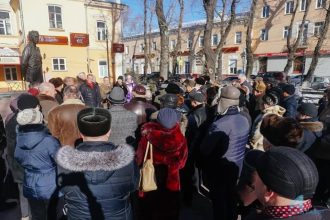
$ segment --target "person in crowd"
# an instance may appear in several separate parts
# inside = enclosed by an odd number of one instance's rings
[[[251,84],[247,81],[247,79],[246,75],[241,73],[241,74],[238,75],[239,84],[242,86],[243,86],[247,87],[248,91],[246,93],[248,98],[252,93],[253,89]]]
[[[65,77],[63,80],[63,87],[62,91],[66,86],[77,86],[77,82],[76,78],[72,77]]]
[[[86,106],[93,107],[101,107],[101,100],[100,89],[98,85],[93,82],[93,76],[92,74],[88,74],[87,77],[86,82],[80,85],[79,89],[81,93],[81,95]]]
[[[80,88],[80,86],[86,82],[87,78],[87,77],[85,72],[82,72],[78,73],[78,74],[76,78],[77,83],[77,87]]]
[[[136,85],[133,90],[132,92],[133,98],[129,103],[124,104],[124,108],[134,113],[138,116],[138,125],[140,125],[148,121],[149,121],[150,117],[153,112],[157,111],[156,107],[146,102],[146,88],[142,85]]]
[[[261,113],[257,116],[252,126],[250,137],[250,144],[253,149],[263,150],[263,136],[260,132],[260,128],[262,121],[263,118],[267,115],[271,114],[275,114],[282,117],[285,112],[284,108],[278,105],[279,103],[276,95],[266,92],[266,93],[262,98],[262,104],[261,109],[262,109]]]
[[[126,77],[126,81],[125,84],[128,92],[126,98],[126,99],[128,103],[132,100],[134,96],[133,95],[133,90],[136,85],[137,85],[134,81],[132,76],[129,73]]]
[[[85,108],[85,104],[79,99],[80,93],[76,86],[72,85],[73,86],[66,86],[63,92],[64,98],[64,102],[60,105],[54,108],[49,112],[48,117],[48,127],[52,135],[57,138],[60,142],[62,147],[63,146],[67,145],[72,146],[76,146],[77,141],[80,139],[80,134],[78,130],[77,121],[73,119],[75,119],[79,111]]]
[[[190,79],[186,79],[183,83],[183,84],[185,88],[186,94],[189,94],[190,93],[195,89],[196,83],[195,81]]]
[[[56,156],[59,172],[59,180],[61,191],[64,195],[67,206],[67,217],[72,220],[91,219],[103,219],[107,220],[118,219],[123,219],[132,220],[133,216],[131,204],[129,198],[131,193],[137,189],[139,174],[134,158],[134,151],[132,147],[124,144],[116,146],[108,141],[111,131],[110,129],[112,121],[112,117],[107,109],[95,108],[87,108],[80,111],[77,116],[77,122],[79,131],[83,139],[83,143],[74,148],[67,146],[62,147],[58,152]]]
[[[282,96],[283,98],[281,103],[279,104],[286,109],[286,111],[284,115],[284,117],[289,117],[296,118],[297,112],[298,103],[296,98],[294,94],[295,94],[295,88],[293,85],[289,84],[286,84],[282,86]]]
[[[264,207],[259,211],[254,211],[244,219],[247,220],[270,220],[281,219],[304,220],[319,219],[321,220],[330,219],[330,210],[328,209],[317,207],[313,207],[311,200],[315,192],[318,182],[318,172],[314,164],[310,158],[298,150],[286,147],[276,147],[258,155],[255,160],[251,160],[251,164],[254,168],[251,189],[254,193],[256,197]],[[248,157],[250,153],[246,156]]]
[[[114,87],[110,93],[107,98],[111,105],[109,110],[111,114],[112,118],[111,130],[112,132],[109,141],[114,144],[117,145],[124,143],[126,143],[132,146],[136,147],[136,140],[135,133],[138,127],[138,116],[134,113],[125,109],[124,105],[126,102],[124,91],[119,87]]]
[[[19,199],[21,215],[22,219],[28,219],[30,214],[29,209],[28,201],[23,195],[23,189],[24,169],[17,161],[14,157],[16,146],[16,135],[17,137],[16,128],[18,125],[17,120],[17,116],[18,112],[25,109],[41,107],[39,101],[35,96],[25,93],[23,93],[16,98],[11,101],[10,106],[12,113],[11,115],[7,116],[5,125],[6,133],[6,144],[7,142],[6,151],[6,160],[13,177],[15,183],[17,183],[19,192]]]
[[[253,89],[252,94],[249,99],[249,110],[251,117],[252,121],[254,121],[257,116],[261,113],[262,99],[262,98],[266,91],[266,87],[265,83],[261,80],[256,80],[253,85]]]
[[[178,123],[178,113],[174,109],[164,108],[159,111],[157,118],[157,122],[149,122],[143,125],[141,131],[142,136],[136,154],[138,164],[142,165],[148,141],[153,147],[153,162],[155,167],[155,171],[157,186],[157,190],[143,193],[139,199],[139,204],[140,208],[139,213],[139,219],[148,220],[175,220],[179,218],[180,198],[180,179],[179,172],[185,165],[187,157],[187,146],[186,141],[180,130],[180,127]]]
[[[196,86],[195,84],[195,89],[197,92],[201,92],[205,94],[206,92],[204,85],[205,87],[205,79],[203,77],[199,77],[195,79]]]
[[[165,94],[173,94],[177,95],[181,93],[181,89],[180,88],[176,83],[171,82],[169,83],[168,83],[165,89],[161,89],[159,93],[154,99],[153,105],[157,107],[158,108],[160,108],[161,104],[161,102],[160,98],[163,97],[164,97]]]
[[[55,88],[56,93],[55,96],[56,101],[60,104],[63,102],[63,96],[62,91],[64,82],[63,82],[62,78],[58,77],[57,78],[53,78],[48,81],[53,84]]]
[[[24,169],[24,175],[23,194],[28,200],[32,216],[32,220],[55,219],[56,215],[56,206],[51,205],[52,201],[57,199],[58,195],[56,192],[56,164],[54,157],[60,146],[59,142],[47,132],[47,130],[43,122],[43,116],[38,107],[34,108],[25,109],[17,114],[17,121],[18,125],[17,132],[17,141],[14,155],[16,160]]]
[[[47,125],[48,121],[48,114],[51,109],[59,105],[59,103],[55,100],[56,92],[55,88],[53,84],[48,82],[43,82],[45,83],[40,84],[39,89],[40,92],[38,96],[37,97],[39,100],[41,108],[41,112],[43,113],[44,117],[44,121]]]
[[[239,101],[240,91],[236,88],[232,86],[227,86],[221,89],[221,94],[218,106],[218,113],[219,115],[211,125],[200,146],[200,154],[202,157],[201,166],[203,177],[203,181],[210,191],[210,197],[213,203],[213,211],[215,219],[225,219],[232,220],[237,219],[237,208],[236,191],[235,186],[241,170],[249,132],[249,124],[247,118],[239,113]]]
[[[126,97],[128,93],[128,90],[126,84],[125,84],[123,76],[119,76],[117,79],[116,83],[115,83],[114,87],[119,87],[123,89],[125,96]]]
[[[99,86],[100,88],[101,100],[102,98],[103,107],[108,108],[109,108],[107,101],[107,96],[111,90],[112,88],[112,84],[111,86],[110,80],[108,76],[105,76],[103,79],[103,84],[102,82]]]

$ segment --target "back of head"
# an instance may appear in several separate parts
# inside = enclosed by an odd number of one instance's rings
[[[178,96],[174,94],[166,94],[162,96],[159,99],[161,103],[162,107],[166,108],[170,108],[174,109],[177,108],[178,100]]]
[[[221,114],[225,113],[228,109],[229,107],[234,106],[239,106],[239,98],[241,94],[239,90],[236,87],[232,86],[227,86],[221,89],[221,91],[220,100],[218,106],[218,112]]]
[[[260,93],[264,93],[266,91],[266,87],[265,83],[261,80],[256,80],[254,83],[253,88],[254,90]]]
[[[85,108],[78,113],[77,118],[77,122],[80,133],[88,137],[97,137],[102,136],[108,133],[111,127],[111,115],[109,111],[105,109],[101,108]]]
[[[295,91],[295,89],[294,85],[290,84],[284,84],[282,87],[282,91],[287,93],[289,95],[294,95]]]
[[[111,91],[107,97],[107,98],[111,103],[112,104],[116,104],[114,105],[124,104],[126,101],[124,91],[122,88],[118,87],[114,87]]]
[[[277,96],[276,95],[272,93],[266,92],[266,93],[262,98],[263,103],[268,105],[270,106],[274,106],[279,104],[279,100]]]
[[[39,100],[36,97],[29,94],[21,94],[17,99],[17,107],[20,111],[21,110],[32,108],[37,108],[35,107],[40,106]]]
[[[157,120],[163,127],[167,129],[171,129],[176,125],[179,120],[179,114],[176,110],[169,108],[164,108],[160,109],[157,116]]]
[[[66,86],[63,91],[63,94],[65,98],[72,99],[79,99],[80,97],[80,92],[78,88],[76,86],[70,85],[71,86]]]
[[[44,94],[52,96],[56,95],[55,94],[54,91],[55,93],[55,88],[53,84],[48,82],[44,82],[40,84],[39,87],[40,94]]]
[[[199,77],[195,79],[196,84],[201,85],[205,85],[205,79],[203,77]]]
[[[53,84],[55,88],[57,88],[63,85],[64,82],[63,82],[62,78],[58,77],[56,78],[52,78],[48,81]]]

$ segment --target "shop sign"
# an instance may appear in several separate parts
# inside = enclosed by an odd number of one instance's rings
[[[40,35],[39,38],[39,44],[43,44],[58,45],[68,45],[68,37],[64,36],[52,36],[44,35]]]
[[[71,33],[70,36],[70,40],[71,46],[80,47],[85,47],[89,46],[89,36],[88,34],[78,33]]]
[[[115,43],[113,44],[112,45],[112,52],[115,53],[123,53],[124,51],[124,44]]]
[[[0,64],[2,65],[7,64],[5,65],[20,64],[20,58],[18,57],[0,57]]]

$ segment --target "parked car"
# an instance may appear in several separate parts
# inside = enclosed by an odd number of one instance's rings
[[[279,81],[283,81],[284,79],[284,73],[281,71],[266,71],[268,72],[258,73],[257,77],[258,75],[258,77],[267,78],[273,78]]]
[[[312,78],[311,82],[307,82],[307,87],[309,87],[315,90],[324,89],[330,86],[330,76],[312,76]],[[296,76],[291,76],[289,80],[290,83],[296,86],[300,86],[303,80],[305,79],[306,75],[298,75]]]

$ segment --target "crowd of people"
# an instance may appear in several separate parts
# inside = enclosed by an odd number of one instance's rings
[[[317,105],[302,102],[298,89],[283,78],[256,78],[252,80],[240,73],[237,81],[225,84],[211,80],[209,76],[203,75],[196,78],[183,78],[179,81],[166,81],[162,78],[139,82],[131,75],[119,76],[115,84],[111,83],[109,77],[104,77],[103,83],[96,83],[94,75],[81,72],[75,77],[55,78],[32,87],[26,92],[12,99],[10,106],[12,113],[2,120],[0,141],[2,156],[0,209],[4,210],[17,205],[7,199],[13,198],[16,190],[22,218],[35,220],[58,219],[79,220],[83,219],[136,220],[178,220],[181,207],[191,207],[194,195],[199,195],[212,202],[213,218],[219,220],[234,220],[238,218],[251,220],[272,219],[330,219],[330,177],[328,173],[330,169],[330,88],[325,90],[324,95]],[[142,191],[140,170],[148,155],[153,163],[157,189],[150,191]]]

